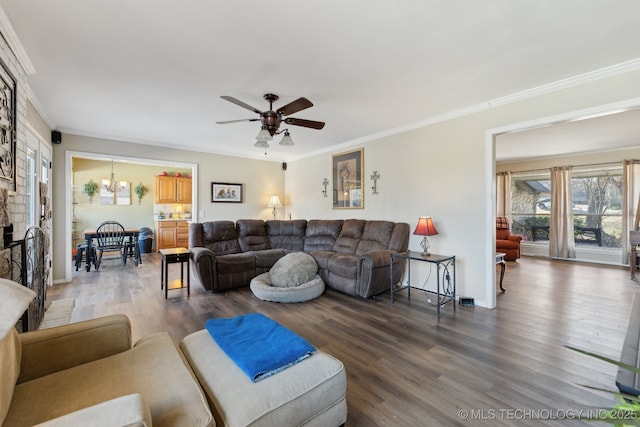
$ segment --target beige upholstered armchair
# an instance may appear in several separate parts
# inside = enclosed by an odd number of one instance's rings
[[[154,334],[140,340],[132,347],[130,322],[124,315],[115,315],[58,327],[19,334],[14,326],[35,295],[30,289],[5,279],[0,279],[0,417],[0,425],[9,427],[32,426],[151,426],[202,426],[207,427],[215,424],[203,393],[170,337],[165,333]]]

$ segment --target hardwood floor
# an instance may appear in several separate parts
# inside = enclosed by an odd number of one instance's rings
[[[395,304],[390,304],[388,293],[364,301],[329,289],[319,298],[305,303],[283,304],[264,302],[254,297],[248,288],[217,294],[205,292],[192,277],[191,297],[187,298],[185,289],[170,291],[167,301],[160,289],[160,260],[157,254],[143,254],[144,264],[122,269],[117,261],[104,262],[100,272],[74,272],[72,283],[53,286],[47,295],[50,300],[76,298],[72,322],[115,313],[124,313],[131,317],[134,339],[165,329],[177,343],[186,335],[202,328],[205,320],[214,317],[227,317],[252,312],[264,313],[307,339],[318,349],[333,355],[344,363],[348,376],[348,426],[454,426],[485,425],[508,426],[595,425],[573,419],[584,408],[608,407],[616,403],[615,397],[579,386],[583,384],[614,390],[616,367],[568,350],[563,346],[571,345],[617,359],[621,350],[632,298],[640,289],[639,284],[630,280],[628,269],[530,258],[508,263],[504,281],[505,293],[498,293],[498,307],[494,310],[460,307],[454,316],[449,305],[443,309],[441,321],[437,322],[435,308],[423,293],[413,292],[409,303],[405,291],[397,294]],[[170,275],[178,275],[178,265],[172,265]],[[549,420],[556,414],[561,420]]]

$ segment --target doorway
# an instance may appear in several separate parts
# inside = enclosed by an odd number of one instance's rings
[[[587,109],[570,112],[525,122],[515,123],[501,127],[487,130],[486,135],[486,151],[492,164],[487,169],[491,171],[488,184],[494,200],[491,210],[493,214],[489,216],[493,220],[487,225],[490,229],[489,235],[493,235],[495,241],[496,195],[496,180],[497,162],[502,161],[506,158],[513,162],[525,162],[527,158],[532,159],[545,159],[574,155],[581,151],[589,151],[583,137],[578,149],[571,149],[571,145],[563,145],[555,138],[544,143],[539,142],[534,145],[531,141],[515,146],[515,136],[534,135],[537,131],[542,135],[547,134],[563,125],[572,124],[577,128],[587,129],[596,122],[591,120],[620,113],[640,113],[640,99],[637,98],[623,102],[603,105]],[[602,153],[606,149],[611,150],[638,147],[640,143],[636,136],[632,139],[620,139],[614,147],[609,139],[606,145],[591,145],[591,151]],[[489,270],[492,277],[487,279],[488,285],[495,284],[496,278],[494,268]],[[493,291],[487,294],[493,296],[492,306],[495,306],[496,286]],[[508,158],[518,152],[519,159]],[[495,261],[492,255],[490,262],[493,267]],[[506,140],[510,140],[511,145],[503,145]],[[565,151],[550,151],[561,149]],[[540,152],[545,146],[546,150]],[[576,129],[576,135],[580,136]],[[593,133],[593,130],[585,132]]]
[[[39,226],[44,231],[49,246],[45,253],[50,254],[48,263],[53,262],[51,223],[51,187],[50,183],[51,165],[51,146],[38,135],[35,130],[27,125],[26,170],[26,190],[25,229],[27,230],[33,226]],[[47,275],[48,281],[47,286],[52,285],[52,275]]]
[[[73,170],[74,158],[104,162],[119,164],[153,166],[166,169],[177,168],[190,169],[193,177],[198,177],[198,166],[194,163],[172,162],[154,159],[141,158],[73,151],[67,151],[65,154],[65,186],[66,190],[65,197],[65,228],[64,232],[65,240],[65,254],[71,254],[73,249],[74,223],[73,217],[74,207],[74,198],[78,189],[74,189],[73,182]],[[198,179],[193,179],[192,186],[192,208],[194,212],[197,212]],[[64,281],[71,281],[72,277],[72,263],[65,258],[64,272],[65,276]],[[153,197],[153,186],[150,184],[150,197]],[[99,183],[101,177],[95,176]]]

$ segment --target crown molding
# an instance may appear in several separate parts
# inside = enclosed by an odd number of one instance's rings
[[[368,142],[425,127],[487,110],[525,100],[546,94],[612,77],[618,75],[640,70],[640,57],[632,60],[599,69],[561,80],[490,100],[485,102],[431,117],[421,121],[415,122],[345,142],[341,144],[313,152],[296,158],[291,161],[337,151],[358,145],[362,145]]]
[[[491,108],[505,105],[561,90],[577,86],[627,73],[640,70],[640,57],[632,60],[588,72],[547,84],[539,86],[502,97],[494,99],[488,102]]]
[[[14,29],[9,18],[3,8],[0,5],[0,31],[4,37],[12,51],[23,68],[26,74],[29,75],[35,74],[36,70]]]

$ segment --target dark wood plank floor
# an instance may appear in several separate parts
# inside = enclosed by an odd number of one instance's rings
[[[395,304],[390,304],[388,292],[374,299],[364,300],[329,290],[319,299],[299,304],[280,304],[261,301],[254,297],[248,288],[217,294],[205,292],[194,279],[189,299],[185,290],[172,290],[167,301],[160,289],[160,260],[157,254],[144,254],[144,264],[122,269],[117,261],[104,262],[100,272],[75,271],[72,283],[54,286],[49,292],[49,300],[76,298],[73,322],[114,313],[123,313],[131,317],[134,339],[165,329],[177,343],[186,335],[202,328],[205,320],[214,317],[227,317],[252,312],[261,312],[300,334],[318,348],[342,360],[348,375],[348,426],[457,426],[480,425],[517,426],[562,425],[595,425],[567,419],[584,409],[610,406],[616,402],[612,396],[584,388],[578,384],[614,389],[615,367],[568,350],[563,346],[572,345],[617,359],[622,346],[632,296],[640,290],[639,284],[630,280],[627,269],[531,258],[508,263],[504,282],[507,292],[498,296],[498,307],[494,310],[460,307],[454,316],[449,305],[443,310],[441,322],[436,321],[435,308],[423,293],[413,292],[409,303],[404,292],[398,294]],[[178,264],[170,267],[172,279],[178,274]],[[563,420],[549,420],[552,415],[559,415]]]

